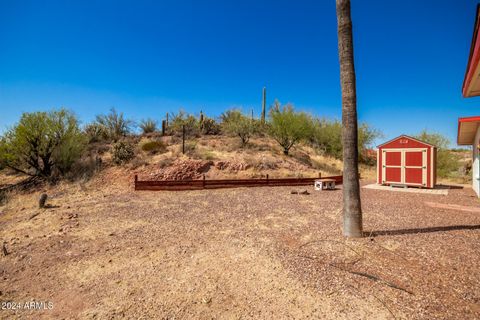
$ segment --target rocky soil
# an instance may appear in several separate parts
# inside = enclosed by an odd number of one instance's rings
[[[341,233],[342,190],[318,192],[311,188],[273,187],[173,192],[133,192],[130,178],[122,180],[122,172],[105,172],[92,181],[79,185],[64,184],[26,195],[14,195],[0,210],[0,235],[9,254],[0,256],[0,302],[44,301],[53,303],[53,308],[45,310],[0,310],[1,319],[92,319],[134,318],[147,319],[470,319],[480,318],[480,215],[474,211],[462,211],[429,207],[426,202],[457,204],[479,208],[480,204],[471,189],[451,189],[448,196],[404,193],[362,189],[366,238],[345,240]],[[38,211],[38,196],[45,191],[49,193],[50,208]],[[309,190],[309,195],[291,194],[292,190]]]

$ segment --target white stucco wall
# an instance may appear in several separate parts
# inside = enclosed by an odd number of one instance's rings
[[[473,151],[472,172],[472,186],[478,197],[479,195],[480,197],[480,165],[479,154],[478,145],[480,137],[480,126],[477,130],[474,142],[472,147]]]

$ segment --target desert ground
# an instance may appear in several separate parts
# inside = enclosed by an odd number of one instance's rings
[[[8,255],[0,257],[0,300],[22,303],[29,301],[53,303],[52,309],[42,310],[0,310],[0,319],[16,319],[93,319],[133,318],[140,319],[425,319],[471,319],[480,317],[480,204],[470,188],[449,190],[449,196],[393,192],[362,189],[365,237],[348,241],[341,234],[342,190],[318,192],[311,187],[265,187],[172,192],[134,191],[130,178],[120,171],[105,171],[94,179],[73,186],[62,183],[48,189],[50,209],[38,209],[38,198],[43,189],[33,193],[12,195],[6,205],[0,207],[0,230]],[[440,204],[458,204],[455,209],[433,208],[428,202]],[[292,190],[309,190],[309,195],[291,194]]]

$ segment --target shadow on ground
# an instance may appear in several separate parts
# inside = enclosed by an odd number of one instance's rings
[[[368,237],[374,237],[388,235],[403,235],[410,234],[425,233],[442,232],[446,231],[465,230],[475,230],[480,229],[480,225],[454,225],[452,226],[445,226],[425,228],[400,229],[396,230],[382,230],[378,231],[364,232],[364,235]]]

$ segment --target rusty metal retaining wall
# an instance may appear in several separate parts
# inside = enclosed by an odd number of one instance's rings
[[[164,180],[155,181],[153,180],[139,181],[137,176],[135,176],[135,190],[170,190],[174,191],[187,190],[210,189],[224,188],[247,187],[278,186],[290,186],[313,185],[314,181],[318,179],[334,179],[337,184],[341,184],[344,178],[341,176],[320,177],[312,178],[276,178],[272,179],[268,178],[260,179],[226,179],[208,180],[204,178],[199,180]]]

